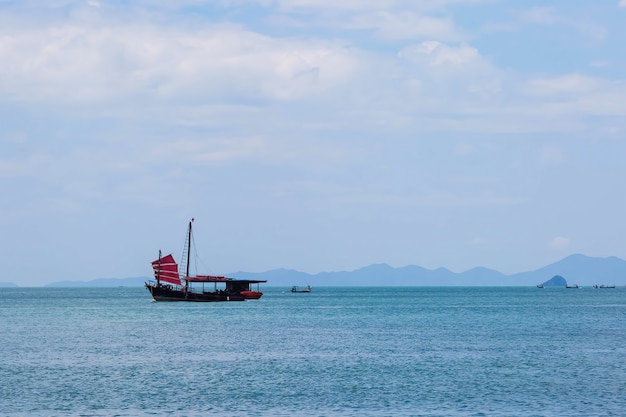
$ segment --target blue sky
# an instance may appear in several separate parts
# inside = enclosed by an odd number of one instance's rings
[[[180,259],[187,220],[195,217],[195,234],[203,272],[221,274],[239,271],[259,272],[281,267],[310,272],[351,270],[374,263],[444,267],[460,272],[480,265],[510,274],[535,269],[574,253],[626,257],[626,197],[623,183],[626,173],[626,0],[577,1],[407,0],[305,0],[55,1],[0,0],[0,248],[5,260],[0,281],[36,286],[55,281],[150,275],[150,263],[161,249]]]

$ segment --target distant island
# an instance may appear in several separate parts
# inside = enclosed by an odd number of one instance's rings
[[[540,286],[545,287],[565,287],[568,285],[566,279],[559,275],[556,275],[547,281],[543,282]]]
[[[234,278],[268,280],[266,286],[285,287],[310,285],[314,286],[536,286],[543,283],[544,286],[566,286],[567,282],[564,277],[576,284],[587,286],[600,285],[604,283],[614,283],[620,286],[626,285],[626,261],[617,257],[592,257],[576,254],[536,270],[507,275],[495,270],[482,267],[478,267],[459,273],[442,268],[432,270],[413,265],[395,268],[386,264],[375,264],[351,271],[323,272],[312,274],[290,269],[277,269],[259,273],[239,271],[225,275]],[[60,281],[45,285],[47,287],[142,287],[144,282],[154,278],[146,276],[126,278],[102,278],[89,281]],[[1,286],[16,286],[16,284],[6,283]]]

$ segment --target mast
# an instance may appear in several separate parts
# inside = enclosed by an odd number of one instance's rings
[[[161,262],[161,258],[162,254],[160,249],[159,252],[158,261],[158,265],[156,277],[156,283],[158,287],[160,284],[160,276]]]
[[[187,254],[186,265],[186,272],[185,277],[189,279],[190,267],[190,260],[191,254],[190,252],[191,248],[192,228],[192,224],[194,220],[194,218],[192,218],[190,222],[189,221],[187,240],[187,246],[186,250]],[[186,278],[185,281],[185,291],[187,291],[189,286],[189,282]]]
[[[187,249],[186,276],[189,277],[190,259],[191,236],[192,232],[192,226],[193,218],[189,223],[187,241]]]

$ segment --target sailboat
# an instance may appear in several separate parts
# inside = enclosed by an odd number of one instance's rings
[[[192,228],[194,218],[189,223],[183,256],[186,266],[185,273],[182,277],[179,273],[178,266],[172,254],[162,256],[160,249],[158,258],[152,262],[155,280],[146,282],[145,286],[151,294],[154,301],[182,301],[205,302],[243,301],[253,299],[259,299],[263,294],[259,289],[259,284],[267,282],[266,280],[253,280],[229,278],[224,276],[202,275],[190,276],[191,241],[193,241]],[[257,288],[252,289],[255,283]]]

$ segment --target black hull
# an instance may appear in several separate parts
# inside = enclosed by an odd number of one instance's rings
[[[145,285],[155,301],[182,302],[217,302],[240,301],[245,301],[246,298],[240,294],[235,293],[215,292],[198,292],[178,290],[170,286],[156,285],[146,283]]]

